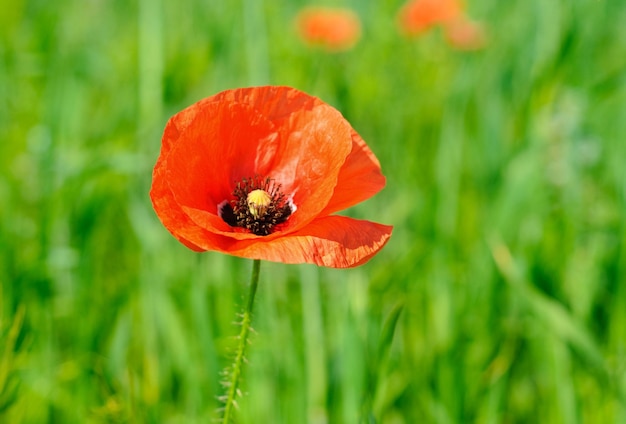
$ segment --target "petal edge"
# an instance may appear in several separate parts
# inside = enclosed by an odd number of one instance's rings
[[[388,241],[391,235],[393,227],[368,221],[339,216],[330,216],[317,219],[300,231],[268,242],[257,242],[247,243],[243,242],[233,245],[233,249],[225,252],[237,256],[286,263],[308,263],[335,268],[346,268],[355,267],[363,264],[373,257]]]

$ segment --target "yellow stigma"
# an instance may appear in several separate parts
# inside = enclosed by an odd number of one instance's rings
[[[267,192],[261,189],[257,189],[250,192],[247,196],[247,202],[249,210],[253,217],[257,219],[265,215],[266,210],[270,206],[272,198]]]

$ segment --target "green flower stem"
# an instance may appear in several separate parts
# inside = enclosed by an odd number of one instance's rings
[[[226,385],[228,390],[224,409],[223,424],[228,424],[232,421],[233,409],[236,404],[235,399],[238,393],[238,387],[242,369],[251,326],[251,319],[254,301],[258,285],[260,266],[260,260],[256,259],[253,263],[253,267],[246,308],[243,313],[241,325],[241,330],[239,336],[239,341],[234,362],[230,373],[229,380]]]

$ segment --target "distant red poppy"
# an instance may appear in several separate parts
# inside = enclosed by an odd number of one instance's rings
[[[399,14],[399,23],[402,30],[409,35],[418,35],[436,25],[444,24],[459,19],[463,14],[463,10],[458,0],[411,0],[402,7]]]
[[[362,139],[336,109],[309,95],[289,87],[266,86],[228,90],[199,101],[173,116],[168,122],[163,135],[161,152],[154,169],[151,196],[154,208],[165,227],[186,246],[196,251],[213,250],[242,257],[288,263],[308,263],[337,268],[352,267],[365,263],[385,245],[391,235],[392,227],[376,223],[331,214],[370,198],[386,185],[378,160]]]
[[[317,45],[330,51],[338,51],[347,50],[353,47],[361,36],[361,25],[358,16],[352,11],[348,9],[336,8],[306,8],[296,17],[296,24],[301,38],[306,42],[313,45]]]
[[[446,37],[449,43],[458,49],[465,50],[475,50],[483,48],[487,42],[484,27],[479,23],[466,18],[463,18],[449,23],[446,25],[445,30]]]

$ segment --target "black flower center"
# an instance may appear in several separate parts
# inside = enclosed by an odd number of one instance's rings
[[[293,205],[290,200],[286,199],[284,193],[282,193],[280,184],[276,184],[271,178],[252,177],[244,179],[236,184],[233,194],[233,200],[225,201],[219,205],[219,215],[229,226],[246,228],[255,235],[265,236],[271,234],[277,225],[285,222],[293,211]]]

